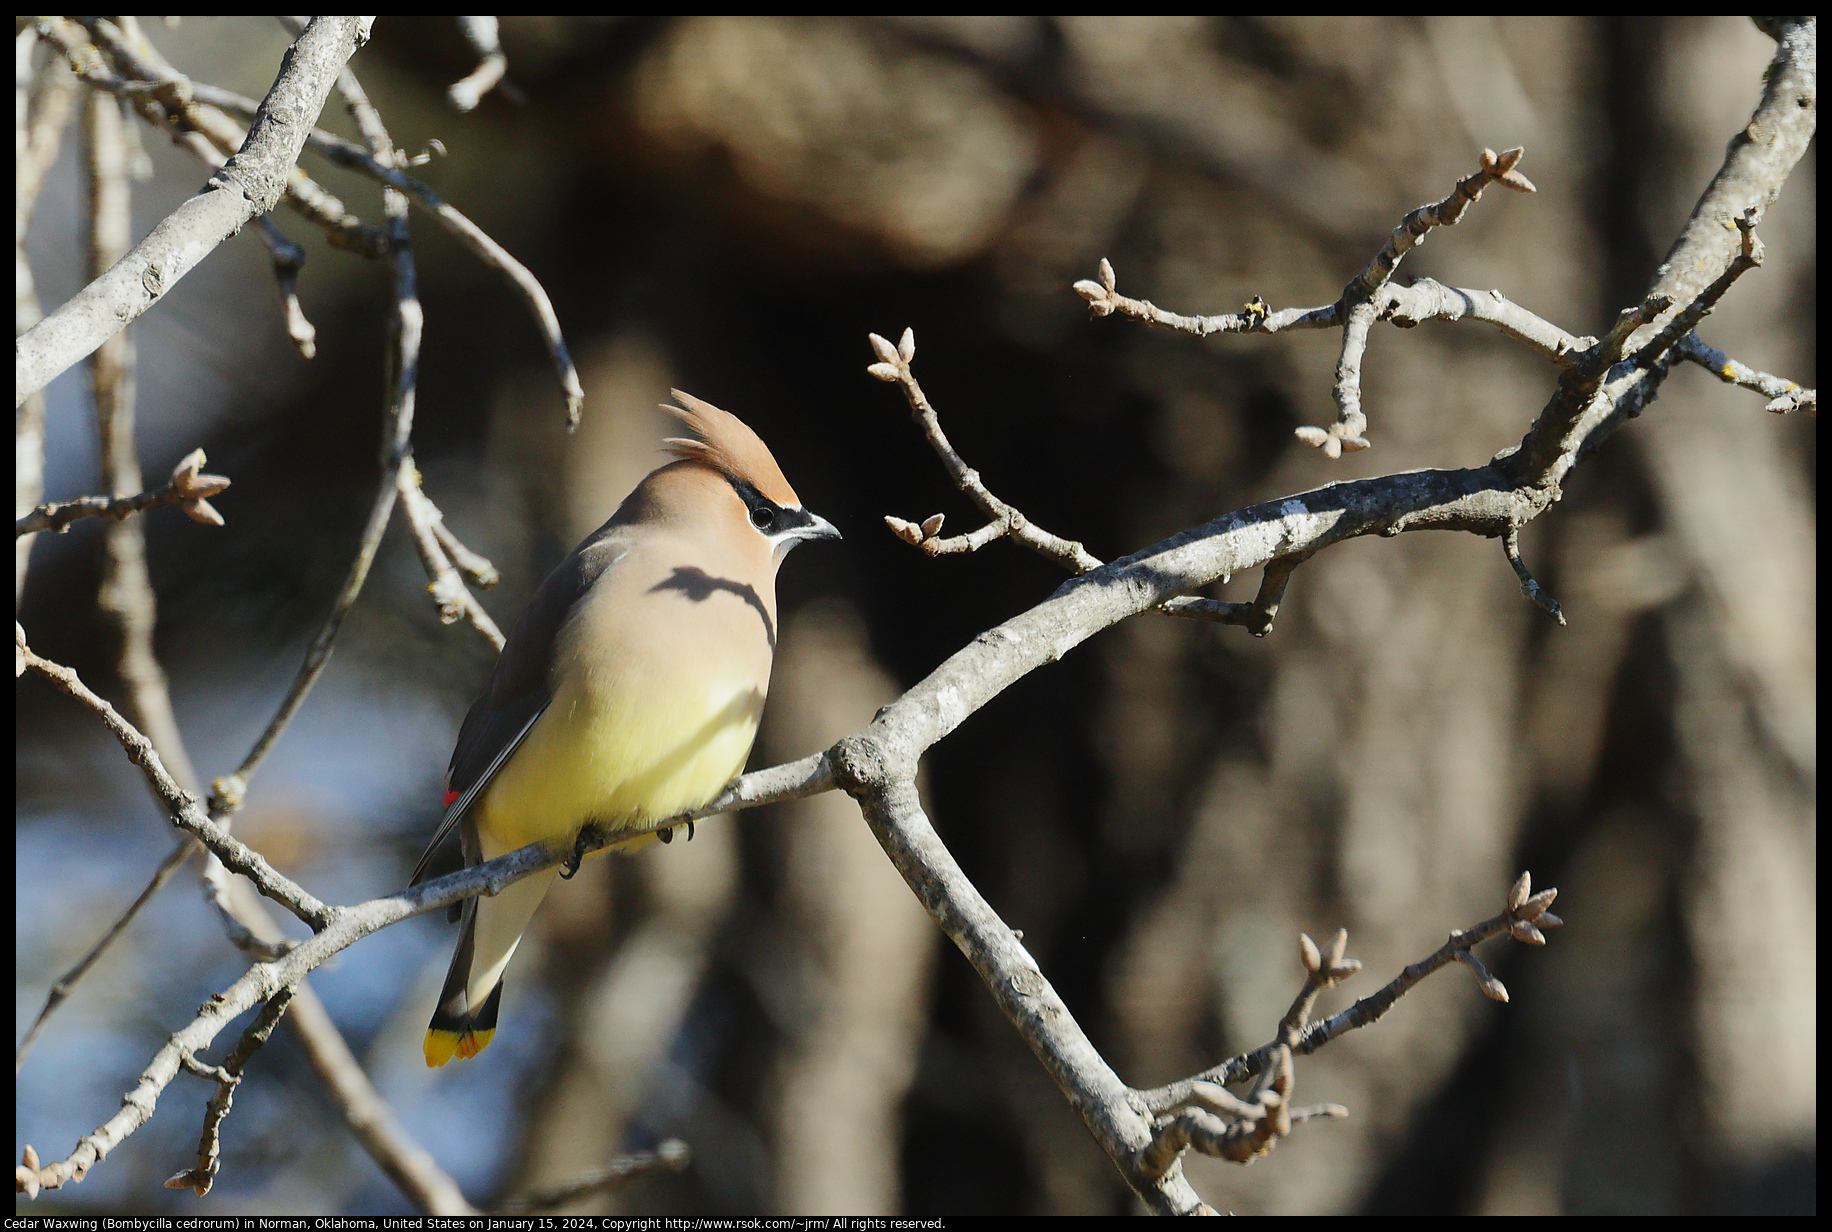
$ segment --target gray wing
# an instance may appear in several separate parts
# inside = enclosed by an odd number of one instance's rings
[[[552,701],[553,683],[550,678],[557,637],[573,609],[602,573],[623,558],[629,549],[614,535],[628,515],[624,509],[579,545],[543,582],[515,624],[496,663],[488,688],[466,714],[446,776],[447,806],[440,825],[416,867],[409,885],[421,881],[439,845],[455,830],[479,796],[507,762]],[[474,862],[467,850],[466,863]]]

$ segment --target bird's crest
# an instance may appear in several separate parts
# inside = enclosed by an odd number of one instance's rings
[[[708,466],[736,480],[748,482],[769,500],[787,508],[801,503],[764,442],[736,416],[674,388],[671,393],[681,406],[663,405],[663,409],[681,418],[698,439],[668,438],[664,443],[675,457]]]

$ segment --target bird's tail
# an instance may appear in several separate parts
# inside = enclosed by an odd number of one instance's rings
[[[520,940],[521,934],[559,871],[553,868],[507,887],[495,896],[465,900],[460,939],[424,1041],[424,1054],[429,1067],[441,1067],[455,1055],[466,1060],[474,1057],[489,1045],[495,1031],[502,992],[502,976]]]
[[[477,1013],[473,1014],[461,1008],[448,1008],[448,1003],[443,1000],[435,1011],[424,1040],[424,1054],[429,1067],[441,1067],[455,1055],[464,1059],[472,1059],[491,1043],[496,1024],[502,989],[500,982]]]
[[[424,1056],[429,1067],[442,1067],[455,1055],[467,1059],[473,1058],[490,1044],[497,1020],[502,988],[500,980],[479,1009],[473,1013],[469,1004],[467,987],[475,953],[477,899],[464,902],[460,940],[424,1040]]]

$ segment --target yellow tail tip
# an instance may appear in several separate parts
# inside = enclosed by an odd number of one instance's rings
[[[494,1033],[493,1028],[488,1030],[459,1032],[437,1029],[429,1029],[425,1037],[423,1048],[425,1059],[429,1068],[442,1068],[454,1055],[462,1059],[472,1059],[489,1046]]]

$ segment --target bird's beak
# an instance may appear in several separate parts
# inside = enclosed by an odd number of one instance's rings
[[[800,539],[842,539],[843,537],[839,530],[824,518],[809,512],[810,525],[797,530],[796,537]]]
[[[822,539],[841,539],[842,535],[829,521],[804,509],[797,511],[800,515],[795,524],[786,528],[772,538],[775,546],[774,557],[779,562],[794,546],[803,541]]]

